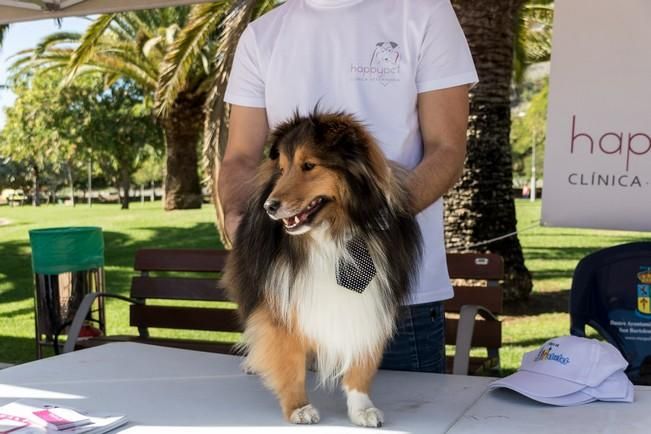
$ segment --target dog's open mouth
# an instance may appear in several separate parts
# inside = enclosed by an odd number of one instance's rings
[[[306,208],[297,214],[293,216],[287,218],[283,218],[282,221],[285,228],[288,232],[292,232],[297,230],[302,226],[311,221],[314,215],[324,206],[327,201],[324,197],[318,197],[313,200],[310,203]]]

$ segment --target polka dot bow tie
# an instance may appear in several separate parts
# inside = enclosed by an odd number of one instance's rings
[[[354,237],[346,243],[347,256],[342,256],[338,261],[336,269],[336,280],[338,285],[362,294],[377,273],[367,245],[365,241],[358,237]]]

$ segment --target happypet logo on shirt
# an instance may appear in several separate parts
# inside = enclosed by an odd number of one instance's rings
[[[399,46],[396,42],[390,41],[381,41],[376,44],[372,53],[370,62],[367,64],[352,64],[350,69],[353,79],[360,81],[376,81],[385,86],[392,82],[400,81],[400,53]]]
[[[550,342],[548,347],[544,347],[540,349],[540,350],[534,359],[534,362],[542,361],[545,360],[557,362],[563,365],[566,365],[570,363],[570,358],[565,356],[561,353],[557,353],[553,352],[552,346],[558,347],[558,344]]]

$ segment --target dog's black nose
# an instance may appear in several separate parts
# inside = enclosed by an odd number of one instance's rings
[[[275,214],[280,207],[281,202],[278,200],[270,198],[269,200],[268,198],[264,204],[264,208],[268,214],[273,215]]]

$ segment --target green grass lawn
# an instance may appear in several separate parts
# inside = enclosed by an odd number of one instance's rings
[[[107,291],[128,295],[135,250],[145,247],[182,248],[213,248],[221,245],[214,223],[214,207],[206,206],[200,210],[164,212],[159,202],[145,204],[131,203],[131,210],[120,210],[118,205],[95,205],[91,208],[83,204],[74,208],[63,206],[45,206],[35,209],[30,206],[9,208],[5,206],[0,208],[0,219],[10,220],[10,225],[0,226],[0,362],[15,363],[31,360],[35,357],[33,287],[28,230],[33,228],[84,225],[102,227],[104,233]],[[128,304],[109,299],[107,303],[108,333],[134,333],[128,326]]]
[[[28,230],[32,228],[83,225],[100,226],[104,229],[107,284],[109,292],[127,294],[132,270],[134,250],[144,247],[194,247],[207,248],[220,246],[214,223],[214,208],[206,205],[202,210],[163,212],[158,203],[132,204],[132,209],[123,212],[117,205],[95,205],[91,208],[81,204],[75,208],[60,206],[0,208],[0,218],[11,221],[8,225],[0,226],[0,363],[18,363],[35,359],[33,291]],[[518,367],[523,352],[534,348],[551,337],[569,334],[569,318],[567,314],[568,292],[574,267],[583,256],[600,248],[627,242],[651,239],[651,234],[614,231],[606,231],[535,227],[520,234],[527,265],[534,276],[534,291],[528,302],[508,305],[504,317],[504,346],[501,353],[504,373],[509,373]],[[107,304],[108,333],[135,333],[128,325],[128,309],[125,303],[109,300]],[[517,208],[520,229],[529,228],[539,220],[540,204],[518,199]]]

